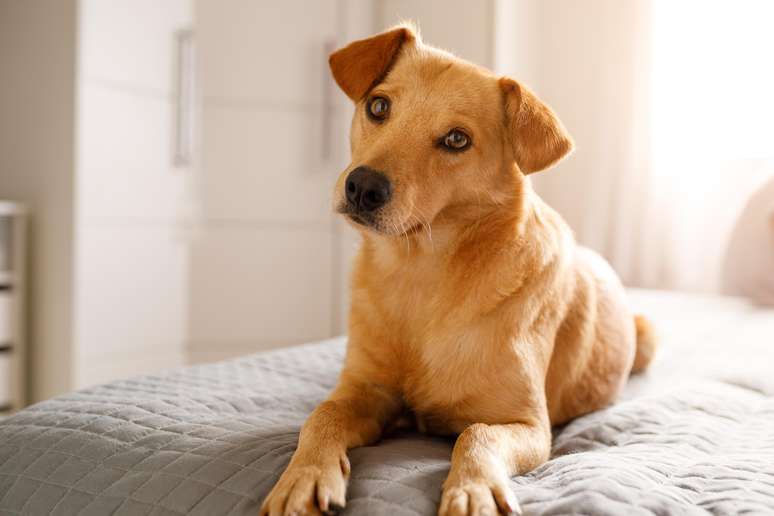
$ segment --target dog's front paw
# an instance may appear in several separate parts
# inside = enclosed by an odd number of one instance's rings
[[[454,482],[447,481],[444,486],[438,516],[494,516],[498,514],[513,515],[522,515],[521,509],[518,502],[507,484],[507,481],[496,481],[481,479],[462,479]]]
[[[345,506],[346,483],[349,475],[349,462],[345,455],[337,460],[322,464],[290,464],[263,502],[260,512],[260,516],[295,516],[329,514],[336,512]]]

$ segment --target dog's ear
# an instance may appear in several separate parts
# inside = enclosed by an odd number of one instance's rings
[[[516,162],[522,172],[527,174],[545,169],[558,162],[572,151],[574,146],[572,139],[554,112],[527,88],[514,80],[505,77],[498,80],[505,97],[506,120]]]
[[[331,54],[329,58],[329,64],[334,78],[339,86],[349,98],[356,102],[368,93],[376,84],[382,80],[389,70],[403,44],[415,40],[415,33],[408,26],[401,26],[366,39],[356,41]]]

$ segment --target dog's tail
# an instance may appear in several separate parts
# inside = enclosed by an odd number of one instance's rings
[[[655,329],[650,321],[643,315],[637,313],[634,318],[636,329],[636,352],[634,361],[631,372],[636,373],[640,372],[646,369],[651,362],[658,348],[658,338]]]

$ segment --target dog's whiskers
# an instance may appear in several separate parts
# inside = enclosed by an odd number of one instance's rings
[[[480,192],[476,189],[476,194],[478,210],[478,215],[476,221],[476,229],[479,226],[483,215],[483,211]]]
[[[435,252],[434,243],[432,235],[432,229],[430,224],[423,212],[416,207],[417,214],[418,213],[415,217],[418,221],[423,227],[428,236],[431,246],[432,251]]]
[[[400,229],[402,234],[406,241],[407,249],[407,256],[410,255],[411,251],[411,245],[410,238],[407,233],[407,230],[411,228],[405,228],[406,223],[402,222],[401,221],[401,225]]]
[[[431,244],[431,248],[433,252],[435,251],[434,246],[431,227],[427,218],[423,213],[416,205],[415,201],[411,198],[411,206],[409,210],[410,216],[409,221],[413,218],[416,222],[422,226],[424,231],[428,234],[428,238]]]
[[[406,242],[406,249],[407,257],[410,253],[410,242],[408,237],[405,231],[403,222],[400,222],[398,226],[394,221],[390,221],[390,225],[392,226],[393,231],[396,236],[400,236],[404,238]]]

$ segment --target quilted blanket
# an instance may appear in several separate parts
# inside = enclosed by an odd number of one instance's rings
[[[255,515],[262,499],[289,460],[303,419],[332,387],[342,362],[344,338],[117,382],[69,394],[30,407],[0,423],[0,514],[57,515]],[[632,378],[622,399],[612,407],[580,418],[555,431],[551,461],[526,475],[512,479],[511,485],[526,514],[662,515],[673,514],[774,514],[774,313],[737,300],[634,292],[632,301],[659,323],[664,348],[648,373]],[[441,484],[448,471],[452,440],[405,433],[351,452],[352,472],[345,515],[435,515]]]

